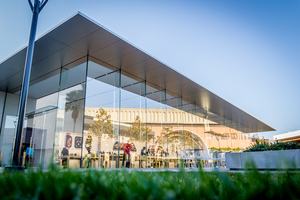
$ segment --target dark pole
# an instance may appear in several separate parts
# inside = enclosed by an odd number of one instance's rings
[[[20,93],[18,111],[18,120],[15,140],[13,156],[13,161],[12,165],[15,166],[19,166],[20,164],[19,160],[20,150],[20,145],[22,133],[23,125],[25,114],[29,87],[30,81],[30,77],[32,64],[34,49],[36,32],[37,28],[38,17],[40,12],[46,4],[48,0],[44,0],[42,1],[38,0],[34,0],[34,4],[32,4],[31,0],[28,0],[31,9],[33,14],[32,18],[30,34],[29,39],[29,43],[27,49],[25,64],[24,68],[22,85]]]

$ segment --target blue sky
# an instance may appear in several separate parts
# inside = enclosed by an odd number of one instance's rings
[[[130,1],[70,0],[50,0],[40,16],[37,36],[42,35],[79,11],[85,14],[128,41],[226,100],[275,128],[278,133],[300,129],[300,77],[300,0],[263,0],[240,0],[174,1]],[[0,7],[0,60],[7,58],[27,44],[31,17],[31,12],[26,0],[12,0],[3,2]]]

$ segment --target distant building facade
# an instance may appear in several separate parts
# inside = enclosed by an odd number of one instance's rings
[[[278,134],[273,136],[273,140],[281,142],[296,142],[300,143],[300,130],[296,130],[296,131],[287,132],[287,133]]]

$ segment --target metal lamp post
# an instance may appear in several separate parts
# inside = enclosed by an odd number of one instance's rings
[[[32,0],[28,0],[29,5],[33,14],[32,18],[30,34],[29,39],[29,43],[27,49],[25,64],[24,68],[22,84],[20,93],[18,109],[18,118],[16,134],[14,146],[13,159],[12,165],[15,166],[20,166],[20,145],[22,133],[24,119],[25,115],[27,99],[28,95],[30,81],[30,77],[33,57],[35,43],[35,39],[37,27],[38,18],[39,14],[44,7],[48,1],[49,0],[34,0],[34,3],[32,3]]]

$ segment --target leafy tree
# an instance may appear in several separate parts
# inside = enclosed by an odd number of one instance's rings
[[[164,146],[165,144],[167,149],[165,150],[169,151],[170,133],[171,134],[173,132],[172,127],[163,127],[161,134],[158,137],[155,143],[159,145],[163,145]]]
[[[166,139],[168,140],[170,134],[173,132],[172,127],[163,127],[162,131],[160,135],[157,139],[156,143],[158,143],[162,144],[164,141],[162,140]]]
[[[107,134],[110,136],[114,135],[113,134],[113,129],[111,117],[103,108],[101,108],[96,112],[96,116],[93,122],[90,126],[89,129],[90,134],[92,134],[98,136],[98,150],[100,153],[101,149],[101,140],[102,134]]]
[[[154,136],[149,134],[151,131],[152,130],[143,123],[141,121],[139,116],[136,116],[135,120],[132,124],[128,131],[129,133],[130,138],[134,139],[135,140],[145,141],[146,139],[150,140],[153,139]]]
[[[163,127],[162,134],[163,136],[167,136],[169,134],[173,132],[172,127]]]
[[[75,132],[76,122],[79,116],[79,114],[82,109],[82,103],[81,99],[83,98],[83,91],[82,89],[80,90],[75,90],[68,93],[67,92],[66,99],[65,109],[66,111],[70,111],[72,112],[71,115],[72,118],[74,123],[73,124],[73,132]]]

